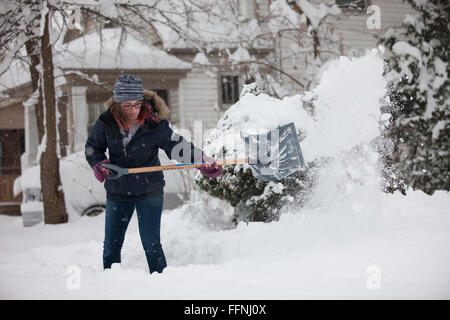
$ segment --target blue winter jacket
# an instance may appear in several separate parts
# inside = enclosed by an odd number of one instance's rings
[[[203,152],[181,136],[173,132],[169,125],[169,121],[164,119],[159,122],[149,119],[139,128],[127,145],[123,146],[119,127],[109,109],[100,115],[89,135],[85,147],[85,157],[92,168],[97,164],[107,158],[105,153],[108,148],[110,162],[123,168],[132,168],[152,166],[160,166],[158,155],[159,148],[163,149],[169,158],[185,163],[192,162],[200,162]],[[136,200],[155,195],[162,195],[165,183],[162,171],[125,175],[117,179],[105,181],[105,188],[107,192],[107,199],[118,201]]]

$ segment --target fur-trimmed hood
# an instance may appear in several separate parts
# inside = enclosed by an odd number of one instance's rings
[[[156,109],[158,118],[161,120],[165,119],[169,119],[169,110],[166,104],[163,99],[158,96],[157,93],[151,90],[144,90],[144,99],[149,101],[152,106]],[[107,110],[111,106],[114,101],[114,97],[112,95],[104,104],[104,105]]]

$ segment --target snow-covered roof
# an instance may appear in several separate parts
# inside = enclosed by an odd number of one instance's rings
[[[127,32],[119,51],[118,46],[120,39],[121,29],[104,29],[101,33],[101,41],[99,33],[93,33],[85,36],[63,45],[59,43],[55,44],[53,53],[54,55],[55,66],[67,69],[126,69],[181,70],[192,69],[192,64],[175,57],[156,47],[143,43],[128,33]],[[5,73],[0,76],[0,93],[8,89],[14,88],[27,83],[31,81],[29,67],[25,62],[15,59]],[[26,52],[23,49],[22,56],[26,56]]]
[[[164,51],[158,48],[140,41],[128,33],[124,33],[121,45],[119,46],[121,39],[121,30],[117,28],[103,29],[100,34],[96,32],[74,40],[66,44],[60,48],[60,54],[56,55],[56,59],[60,62],[61,67],[67,69],[77,68],[88,69],[174,69],[191,69],[191,64],[168,54]]]

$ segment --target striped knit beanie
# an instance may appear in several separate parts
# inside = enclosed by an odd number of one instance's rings
[[[113,91],[114,95],[114,101],[120,103],[127,101],[134,100],[143,100],[144,94],[143,85],[143,81],[138,77],[134,75],[122,74],[117,78],[115,83]]]

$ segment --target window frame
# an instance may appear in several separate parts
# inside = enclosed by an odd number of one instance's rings
[[[221,98],[222,106],[227,107],[234,104],[239,100],[240,90],[240,78],[238,74],[226,73],[222,73],[220,76]],[[227,82],[224,82],[224,78],[230,78],[230,80],[227,79]],[[229,82],[229,88],[226,87]]]

